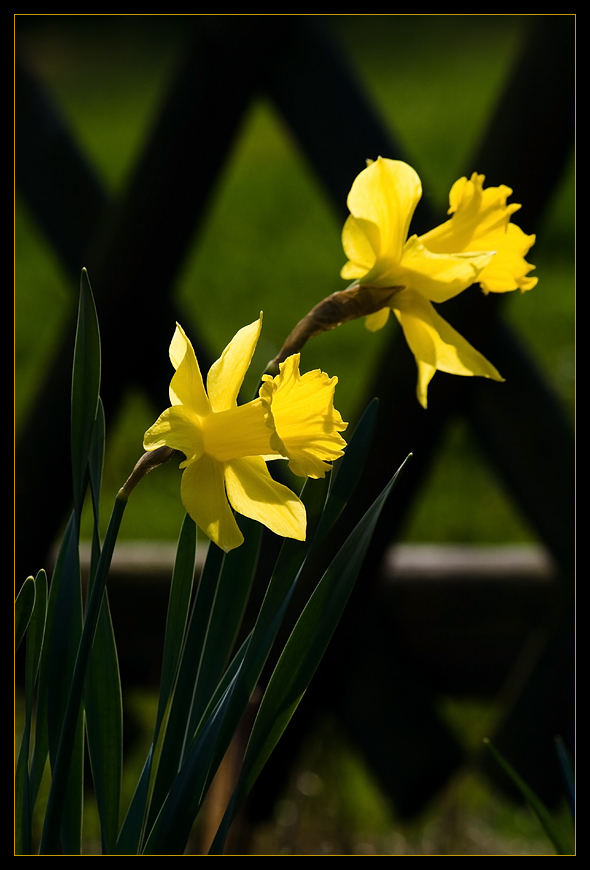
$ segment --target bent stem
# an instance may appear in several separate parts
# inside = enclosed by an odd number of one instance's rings
[[[352,286],[332,294],[321,301],[297,324],[288,337],[277,355],[267,366],[266,374],[278,374],[278,366],[289,356],[300,351],[311,338],[324,332],[329,331],[344,323],[375,313],[388,305],[389,300],[395,293],[404,288],[395,286],[383,287],[361,284],[355,282]]]

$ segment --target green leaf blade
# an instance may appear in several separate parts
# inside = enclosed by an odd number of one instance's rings
[[[184,640],[195,573],[197,542],[196,524],[186,513],[180,532],[172,578],[166,624],[162,668],[156,725],[157,732],[168,702],[179,665],[180,655]]]
[[[15,602],[15,651],[18,650],[27,630],[34,608],[36,595],[34,578],[29,575],[26,579],[18,593]]]
[[[110,854],[114,847],[118,832],[123,760],[122,754],[123,732],[123,716],[120,678],[117,651],[107,595],[105,591],[87,672],[84,693],[88,747],[99,815],[101,822],[101,833],[103,854]]]
[[[98,406],[101,371],[100,338],[97,314],[87,272],[84,268],[81,273],[79,305],[72,376],[71,427],[71,447],[74,503],[78,518],[81,514],[90,449]]]
[[[503,756],[493,745],[488,738],[484,738],[484,743],[507,775],[529,804],[552,843],[558,855],[572,855],[573,851],[566,838],[545,806],[535,793]]]
[[[348,442],[344,456],[336,462],[330,480],[329,494],[317,533],[316,538],[319,543],[329,532],[346,506],[363,471],[370,449],[380,403],[374,398],[367,406],[351,437]]]

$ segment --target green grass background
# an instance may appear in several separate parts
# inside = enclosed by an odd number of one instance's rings
[[[341,227],[316,180],[272,105],[262,99],[253,104],[174,289],[187,332],[196,324],[212,351],[218,355],[237,330],[264,311],[263,335],[244,390],[249,396],[261,370],[294,325],[319,299],[345,286],[338,273],[344,261],[340,240]],[[463,173],[487,168],[468,164],[530,27],[530,16],[361,16],[320,16],[342,48],[370,100],[401,141],[422,177],[425,193],[442,213],[451,184]],[[44,82],[111,195],[122,191],[162,100],[185,41],[186,23],[182,16],[17,16],[17,39],[27,61]],[[510,297],[506,314],[572,415],[574,394],[574,306],[573,223],[574,170],[573,158],[543,226],[523,226],[538,237],[528,259],[536,265],[539,284],[531,293]],[[464,425],[459,420],[448,429],[435,468],[403,531],[405,540],[489,542],[533,540],[535,534],[506,497]],[[65,315],[76,303],[76,293],[17,197],[15,337],[17,438],[48,362],[59,341]],[[389,330],[398,328],[392,318],[386,329],[372,336],[359,321],[313,340],[303,352],[302,369],[319,367],[340,379],[335,400],[345,419],[354,419],[367,379]],[[176,538],[182,515],[176,468],[167,467],[148,477],[134,495],[121,535],[128,538]],[[141,452],[142,434],[164,408],[152,408],[141,394],[130,394],[121,418],[107,421],[108,446],[103,513]],[[518,202],[518,179],[513,179],[514,198]]]

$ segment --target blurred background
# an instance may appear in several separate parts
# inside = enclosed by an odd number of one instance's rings
[[[340,241],[346,196],[337,210],[274,102],[262,91],[249,97],[222,165],[207,188],[206,207],[193,229],[171,287],[161,288],[187,333],[215,360],[237,330],[264,312],[263,332],[243,393],[249,398],[267,361],[273,357],[296,322],[320,299],[346,286],[338,274],[345,260]],[[298,747],[299,760],[282,784],[278,802],[248,828],[248,849],[262,853],[530,854],[550,851],[533,818],[493,786],[469,759],[505,713],[510,686],[488,686],[431,694],[437,715],[460,749],[462,760],[423,804],[409,808],[386,791],[333,710],[319,716]],[[538,18],[518,15],[436,16],[316,16],[310,23],[347,69],[368,106],[422,177],[425,203],[443,221],[451,184],[463,174],[486,173],[486,166],[470,164]],[[40,87],[80,153],[105,201],[122,202],[175,76],[194,39],[214,37],[235,16],[16,16],[17,61]],[[427,476],[396,534],[395,544],[540,545],[526,552],[548,564],[536,530],[495,473],[462,414],[450,417]],[[538,225],[517,214],[514,222],[538,238],[527,259],[536,265],[537,287],[525,295],[508,294],[502,312],[570,424],[574,414],[574,163],[572,150]],[[77,283],[19,190],[17,109],[16,281],[15,304],[15,396],[17,445],[39,401],[39,389],[62,344],[77,305]],[[167,355],[136,338],[144,318],[167,319],[162,328],[172,337],[175,319],[148,281],[132,288],[133,305],[121,306],[120,340],[102,345],[125,382],[123,402],[107,423],[107,451],[103,490],[103,517],[108,518],[113,497],[142,452],[143,433],[167,405],[166,386],[171,372]],[[384,331],[370,335],[359,321],[312,340],[302,355],[302,370],[320,368],[339,378],[335,403],[345,420],[355,421],[396,323],[392,317]],[[180,471],[171,463],[143,481],[125,515],[120,540],[175,542],[183,515],[179,494]],[[543,647],[538,637],[555,574],[543,566],[527,586],[539,619],[521,631],[517,648]],[[162,369],[161,404],[131,375],[143,367]],[[128,702],[140,724],[150,714],[150,690],[140,684]],[[518,177],[489,180],[514,188],[512,201],[521,202]],[[204,115],[201,137],[217,135]],[[408,626],[422,618],[409,608]],[[102,326],[100,290],[93,283]]]

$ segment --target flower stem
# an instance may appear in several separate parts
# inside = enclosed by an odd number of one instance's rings
[[[298,352],[312,337],[335,328],[343,323],[375,313],[385,307],[394,293],[404,288],[401,287],[382,287],[356,283],[342,291],[335,292],[318,303],[295,327],[286,340],[278,355],[268,364],[266,372],[277,374],[278,365],[291,355]]]

